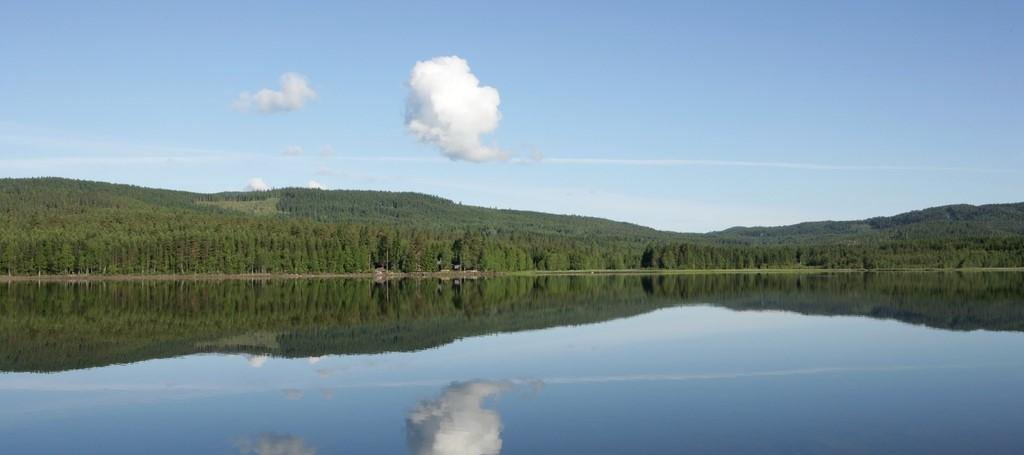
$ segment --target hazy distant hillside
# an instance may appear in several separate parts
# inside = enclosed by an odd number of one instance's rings
[[[808,222],[778,227],[736,227],[721,231],[705,234],[706,239],[729,243],[770,244],[797,244],[866,241],[872,242],[909,239],[936,238],[1024,236],[1024,203],[974,206],[962,204],[937,207],[909,212],[889,217],[877,217],[864,220]]]

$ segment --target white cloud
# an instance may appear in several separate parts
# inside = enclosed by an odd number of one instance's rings
[[[316,98],[316,93],[309,85],[305,76],[295,73],[285,73],[280,78],[281,90],[262,89],[255,93],[242,92],[234,104],[234,108],[245,111],[256,111],[264,113],[286,112],[301,109],[308,101]]]
[[[311,189],[326,190],[328,189],[325,185],[321,183],[314,180],[310,180],[307,184],[307,187]]]
[[[255,177],[250,179],[245,187],[246,191],[266,191],[270,189],[270,187],[261,177]]]
[[[283,150],[282,154],[286,156],[301,156],[303,153],[303,147],[296,145],[289,145]]]
[[[508,389],[511,385],[503,383],[479,381],[475,382],[454,383],[445,388],[437,400],[422,401],[407,417],[406,422],[407,441],[411,452],[416,455],[472,455],[499,454],[502,448],[500,433],[502,427],[500,415],[493,410],[482,408],[483,399],[497,395]]]
[[[338,173],[331,169],[325,166],[321,166],[317,171],[317,175],[326,176],[334,176],[338,175]]]
[[[258,455],[316,455],[317,449],[313,447],[309,447],[303,439],[295,436],[272,433],[263,433],[254,438],[252,437],[242,438],[235,441],[235,446],[241,454],[245,455],[249,454]]]
[[[327,158],[331,157],[335,155],[335,151],[333,147],[330,145],[324,145],[321,149],[320,153],[321,157],[326,158]]]
[[[495,130],[501,118],[499,110],[500,96],[495,87],[481,86],[478,79],[471,71],[467,61],[455,55],[417,62],[413,69],[408,83],[410,91],[406,108],[406,126],[420,141],[437,145],[445,156],[453,160],[483,161],[507,159],[507,154],[496,147],[486,146],[481,143],[481,136]]]

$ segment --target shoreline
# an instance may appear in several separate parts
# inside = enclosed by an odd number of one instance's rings
[[[394,272],[384,273],[370,272],[348,273],[305,273],[301,274],[279,273],[225,274],[213,273],[191,274],[169,274],[53,275],[0,275],[0,283],[33,282],[116,282],[139,281],[220,281],[269,280],[336,279],[357,279],[383,281],[398,279],[438,279],[445,280],[491,278],[513,276],[528,277],[557,276],[673,275],[728,274],[820,274],[839,273],[938,272],[1024,272],[1024,267],[1007,267],[1003,268],[904,268],[882,269],[836,269],[814,268],[774,269],[658,269],[589,270],[488,272],[467,271],[463,272]]]

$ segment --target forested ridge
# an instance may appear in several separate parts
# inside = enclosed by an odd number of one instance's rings
[[[1024,203],[977,205],[962,204],[928,208],[886,217],[876,217],[863,220],[806,222],[788,226],[774,227],[736,227],[709,234],[721,243],[744,244],[763,244],[822,243],[841,241],[891,241],[925,239],[971,237],[1014,236],[1024,235]]]
[[[408,273],[447,270],[514,271],[661,268],[668,269],[998,267],[1024,267],[1024,204],[942,207],[861,221],[805,223],[775,228],[736,228],[708,234],[681,234],[597,218],[467,206],[437,197],[413,193],[286,188],[268,191],[205,194],[56,178],[0,179],[0,273],[9,275],[254,273],[358,273],[381,268]]]

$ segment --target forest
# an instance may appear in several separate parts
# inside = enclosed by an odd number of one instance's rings
[[[474,207],[423,194],[340,190],[336,191],[290,188],[259,192],[203,194],[56,178],[0,179],[0,273],[10,276],[100,274],[364,273],[380,269],[396,272],[431,272],[456,269],[489,272],[652,269],[775,269],[787,268],[860,269],[1000,267],[1024,267],[1024,204],[941,207],[890,217],[848,222],[823,222],[773,228],[737,228],[706,234],[689,234],[660,231],[638,225],[588,217]]]

